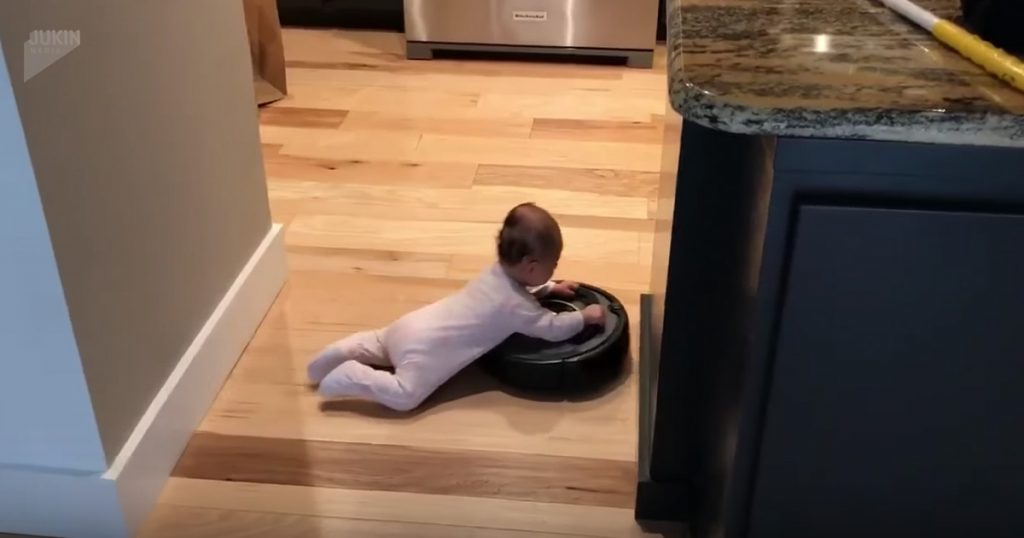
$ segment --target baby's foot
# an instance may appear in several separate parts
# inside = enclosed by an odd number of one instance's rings
[[[356,371],[369,367],[355,362],[351,362],[334,369],[326,376],[321,381],[318,388],[318,392],[322,397],[329,398],[351,396],[357,396],[361,393],[359,385],[353,381],[353,370]]]
[[[332,345],[327,347],[316,357],[311,361],[307,367],[307,375],[312,384],[320,384],[329,373],[340,365],[345,360],[344,355],[336,346]]]

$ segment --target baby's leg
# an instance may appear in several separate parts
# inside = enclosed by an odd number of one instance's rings
[[[322,396],[329,397],[356,396],[371,399],[385,406],[398,411],[409,411],[421,404],[439,385],[432,376],[419,375],[418,368],[405,368],[397,365],[395,373],[377,370],[350,360],[330,372],[321,382],[319,391]]]
[[[365,364],[377,366],[391,366],[383,343],[384,329],[379,330],[359,332],[332,343],[320,352],[310,363],[307,368],[309,379],[314,383],[320,383],[333,370],[346,361],[354,361]]]

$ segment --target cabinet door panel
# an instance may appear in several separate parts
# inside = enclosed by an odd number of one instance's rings
[[[1024,217],[1013,215],[808,206],[799,211],[771,371],[748,530],[753,537],[973,536],[998,537],[1024,536],[1024,260]]]

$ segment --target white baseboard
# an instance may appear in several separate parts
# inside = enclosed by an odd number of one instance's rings
[[[0,531],[44,536],[113,538],[133,535],[154,506],[164,485],[179,457],[288,276],[282,228],[275,224],[235,280],[153,400],[108,470],[101,475],[66,473],[51,469],[23,468],[0,468]]]

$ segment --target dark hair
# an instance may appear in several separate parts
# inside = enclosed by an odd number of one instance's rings
[[[507,265],[516,265],[528,257],[548,259],[559,257],[562,247],[562,238],[557,222],[548,212],[532,203],[523,203],[513,208],[506,216],[498,236],[497,249],[499,261]]]

